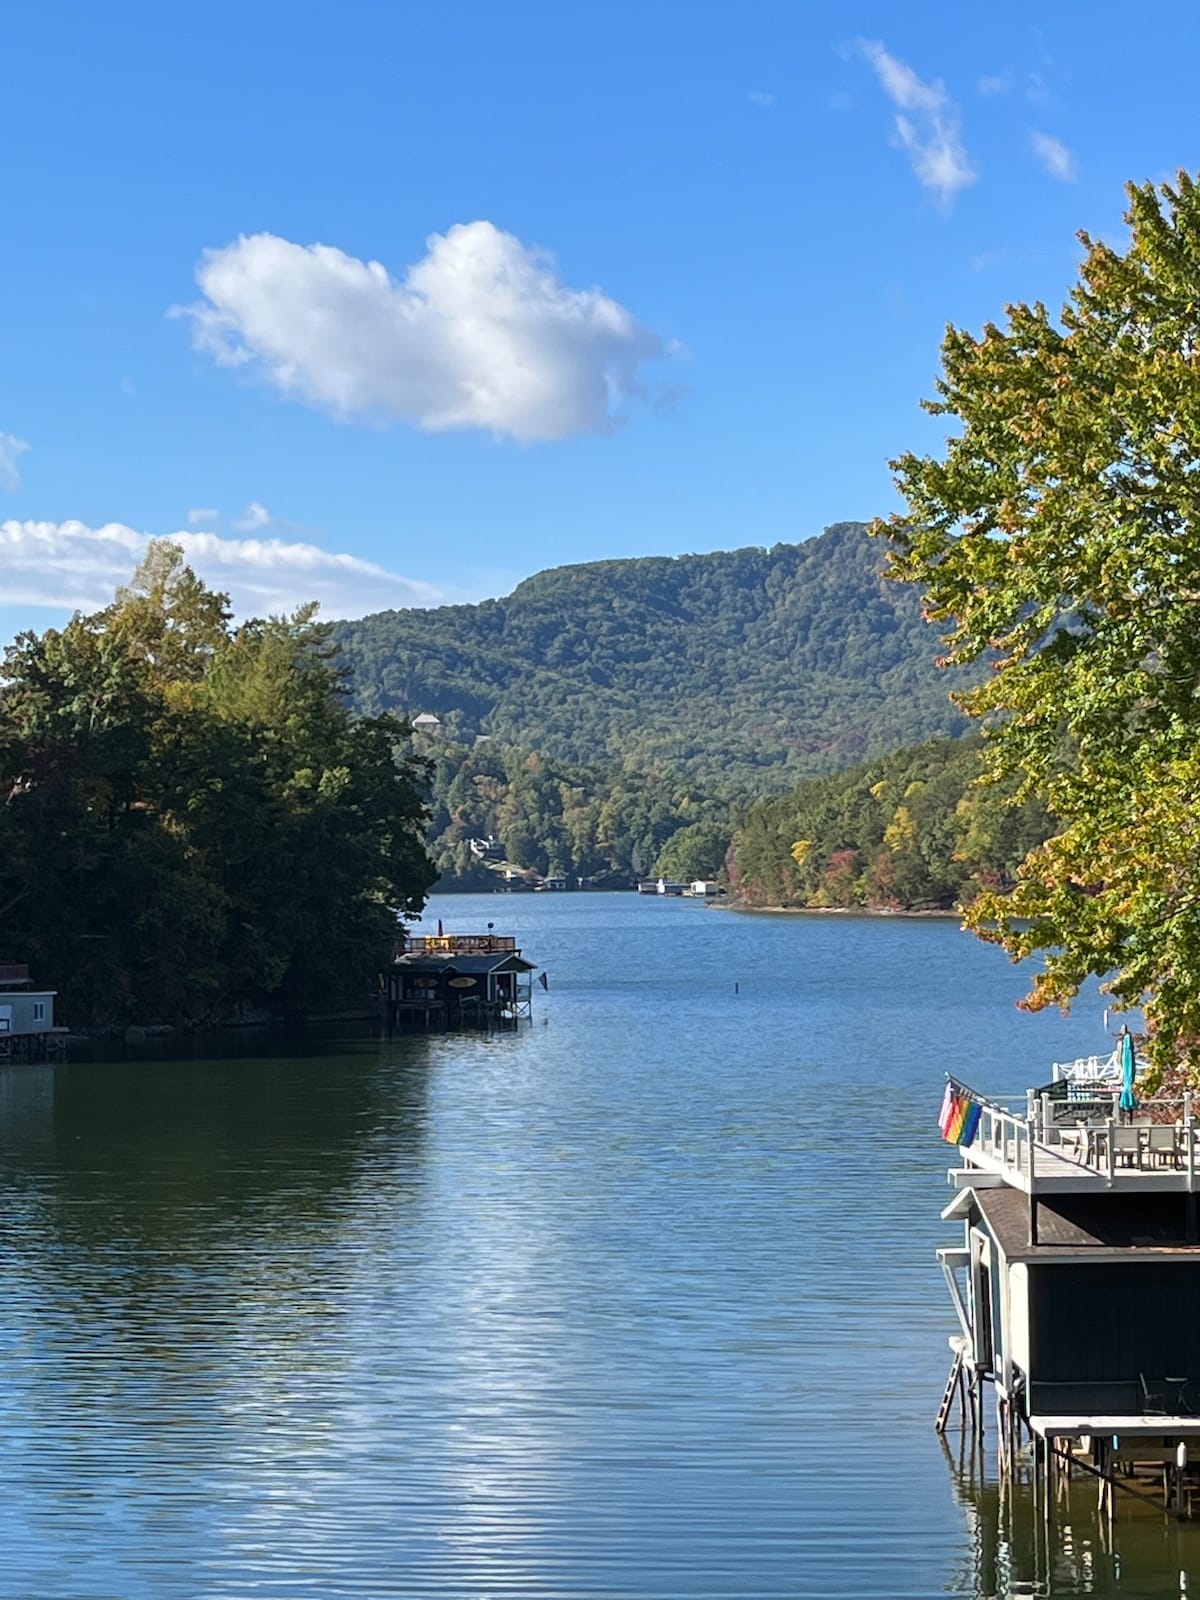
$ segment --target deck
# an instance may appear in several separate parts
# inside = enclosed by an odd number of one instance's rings
[[[1193,1121],[1192,1098],[1144,1101],[1130,1120],[1081,1115],[1078,1121],[1061,1120],[1071,1115],[1046,1097],[1030,1094],[1022,1111],[977,1097],[981,1112],[977,1136],[969,1147],[959,1146],[963,1166],[951,1170],[950,1179],[957,1189],[1005,1184],[1029,1194],[1038,1193],[1172,1191],[1194,1193],[1200,1185],[1200,1123]]]

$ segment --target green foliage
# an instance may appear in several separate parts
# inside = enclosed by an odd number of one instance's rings
[[[436,610],[388,612],[335,626],[361,710],[438,713],[454,743],[469,745],[480,732],[560,766],[614,771],[604,785],[667,784],[717,801],[786,790],[802,775],[834,769],[919,738],[959,732],[966,724],[932,669],[935,642],[914,596],[880,578],[881,558],[860,524],[845,523],[806,543],[709,555],[602,562],[541,572],[502,600]],[[647,828],[632,822],[648,870],[665,838],[648,854]]]
[[[661,852],[652,870],[652,876],[685,883],[702,879],[713,880],[724,874],[726,856],[731,840],[731,831],[728,825],[720,822],[702,821],[685,826],[673,834]]]
[[[356,720],[349,714],[327,630],[315,624],[311,611],[230,628],[225,597],[211,592],[185,567],[179,547],[159,542],[110,608],[41,635],[23,634],[6,650],[0,706],[0,892],[5,957],[29,961],[39,980],[62,990],[65,1013],[78,1022],[204,1018],[246,1003],[300,1011],[370,987],[400,911],[418,911],[433,875],[422,841],[421,766],[399,748],[404,732],[392,719]]]
[[[1018,958],[1040,953],[1044,963],[1029,1004],[1068,1003],[1089,974],[1100,975],[1124,1004],[1146,1003],[1155,1059],[1200,1070],[1200,652],[1200,541],[1200,189],[1182,172],[1175,188],[1130,187],[1129,244],[1122,254],[1085,236],[1082,274],[1057,322],[1039,305],[1010,307],[1005,327],[988,326],[979,339],[954,329],[947,334],[934,414],[954,418],[959,428],[942,461],[906,455],[895,464],[910,513],[890,527],[895,575],[924,589],[927,609],[947,630],[948,660],[961,667],[996,651],[996,671],[960,699],[966,711],[992,721],[985,747],[990,770],[1046,798],[1059,825],[1031,854],[1013,891],[982,895],[970,911],[972,925]]]
[[[725,804],[696,796],[666,767],[644,774],[566,764],[494,741],[468,749],[443,737],[429,738],[417,734],[413,744],[429,763],[431,774],[431,848],[444,888],[479,888],[494,884],[494,877],[471,852],[468,840],[493,837],[500,840],[509,863],[544,874],[574,876],[597,886],[622,886],[652,870],[669,840],[692,825],[725,815]],[[728,826],[717,828],[727,846]]]
[[[1012,885],[1019,862],[1050,830],[1045,811],[1035,798],[1013,803],[1015,785],[981,785],[980,741],[959,739],[900,751],[845,773],[805,781],[792,794],[753,805],[733,838],[730,884],[748,904],[803,907],[944,910],[969,902],[983,891]]]

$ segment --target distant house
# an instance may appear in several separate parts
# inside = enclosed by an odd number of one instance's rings
[[[504,860],[504,848],[501,842],[489,835],[487,838],[471,838],[468,842],[469,849],[474,856],[481,860]]]
[[[412,727],[416,730],[429,735],[436,735],[440,734],[444,726],[441,720],[434,713],[424,712],[417,715],[412,721]]]
[[[713,898],[719,894],[719,886],[716,880],[694,880],[690,885],[686,893],[695,898]]]

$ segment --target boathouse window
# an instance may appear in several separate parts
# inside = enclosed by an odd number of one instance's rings
[[[40,1001],[35,1001],[32,1006],[33,1020],[37,1022],[45,1020],[45,1003]]]

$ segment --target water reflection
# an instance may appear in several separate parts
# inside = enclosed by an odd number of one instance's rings
[[[532,1029],[495,1038],[473,1035],[244,1053],[243,1058],[0,1071],[0,1364],[0,1426],[7,1475],[0,1594],[63,1600],[345,1600],[502,1600],[793,1600],[806,1595],[925,1599],[944,1590],[1015,1595],[1047,1566],[988,1506],[986,1478],[956,1504],[930,1433],[951,1317],[933,1259],[946,1159],[936,1140],[937,1077],[969,1056],[981,1088],[1020,1088],[1031,1037],[1039,1061],[1083,1053],[1085,1027],[1012,1009],[1023,983],[999,957],[942,924],[735,918],[678,902],[648,905],[631,897],[534,896],[504,906],[505,921],[553,977]],[[1063,1583],[1098,1583],[1104,1551],[1087,1526],[1086,1491],[1068,1537],[1093,1552]],[[495,900],[438,908],[459,927],[487,925]]]
[[[1029,1596],[1136,1596],[1138,1600],[1172,1600],[1200,1594],[1200,1526],[1182,1524],[1151,1506],[1117,1494],[1112,1519],[1099,1511],[1096,1482],[1079,1474],[1063,1484],[1048,1504],[1027,1460],[1019,1462],[1015,1481],[1000,1481],[991,1449],[982,1450],[968,1437],[952,1435],[942,1441],[954,1496],[966,1519],[967,1540],[946,1584],[949,1591],[983,1600],[1009,1600]]]

